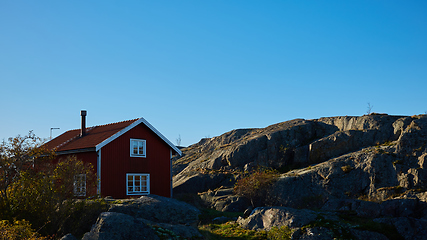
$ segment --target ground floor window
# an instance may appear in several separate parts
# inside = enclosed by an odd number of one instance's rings
[[[149,178],[150,178],[149,174],[128,174],[126,175],[127,179],[127,195],[141,195],[148,194],[150,193],[150,189]]]
[[[79,174],[74,176],[74,195],[77,196],[86,196],[86,174]]]

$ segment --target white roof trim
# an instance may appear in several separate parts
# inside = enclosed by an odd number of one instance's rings
[[[100,150],[103,147],[114,140],[141,123],[143,123],[166,143],[177,153],[182,156],[182,152],[164,136],[147,121],[143,118],[142,117],[130,125],[113,135],[97,145],[96,146],[96,151]]]

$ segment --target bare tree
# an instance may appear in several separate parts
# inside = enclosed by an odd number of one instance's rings
[[[371,102],[368,102],[367,105],[367,115],[371,114],[371,111],[373,107],[374,106],[369,103]]]

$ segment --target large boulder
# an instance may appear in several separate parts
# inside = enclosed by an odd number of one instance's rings
[[[180,237],[186,239],[198,238],[202,237],[195,226],[198,224],[198,216],[201,212],[196,208],[188,204],[174,199],[153,195],[149,195],[134,199],[118,200],[114,202],[108,211],[101,214],[98,218],[96,223],[89,232],[84,235],[84,240],[146,239],[159,239],[158,235],[162,239],[176,238]]]
[[[108,211],[111,212],[123,213],[136,218],[142,218],[154,222],[162,223],[191,225],[196,226],[198,222],[198,216],[200,212],[197,208],[189,204],[170,198],[163,197],[155,195],[149,195],[147,196],[143,196],[137,199],[122,200],[122,203],[112,205]]]
[[[87,233],[83,236],[82,240],[122,240],[126,239],[128,240],[147,239],[154,240],[159,239],[154,230],[151,228],[141,220],[122,213],[110,212],[103,212],[98,218],[96,224],[92,227],[91,231]]]
[[[233,188],[221,188],[212,191],[208,191],[203,193],[200,193],[199,196],[205,206],[211,208],[215,209],[219,211],[236,212],[244,212],[250,205],[250,201],[243,197],[238,196],[233,194]]]
[[[397,142],[391,143],[392,145],[371,147],[367,148],[329,160],[320,164],[306,168],[295,170],[281,175],[273,186],[270,205],[280,205],[298,208],[305,207],[321,207],[327,200],[332,199],[359,198],[359,197],[381,201],[398,196],[411,189],[423,189],[423,183],[427,181],[426,175],[424,171],[419,165],[419,158],[423,158],[423,154],[420,157],[400,154],[397,148]]]
[[[284,207],[262,207],[254,209],[249,217],[245,219],[240,217],[237,221],[243,228],[255,230],[269,230],[273,227],[279,227],[286,226],[290,228],[299,228],[313,221],[317,218],[316,212],[310,210],[304,209],[296,209]]]

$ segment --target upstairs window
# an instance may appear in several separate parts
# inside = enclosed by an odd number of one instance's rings
[[[74,176],[74,195],[77,196],[86,196],[86,174],[79,174]]]
[[[146,157],[146,140],[138,139],[130,139],[130,156],[133,157]]]

